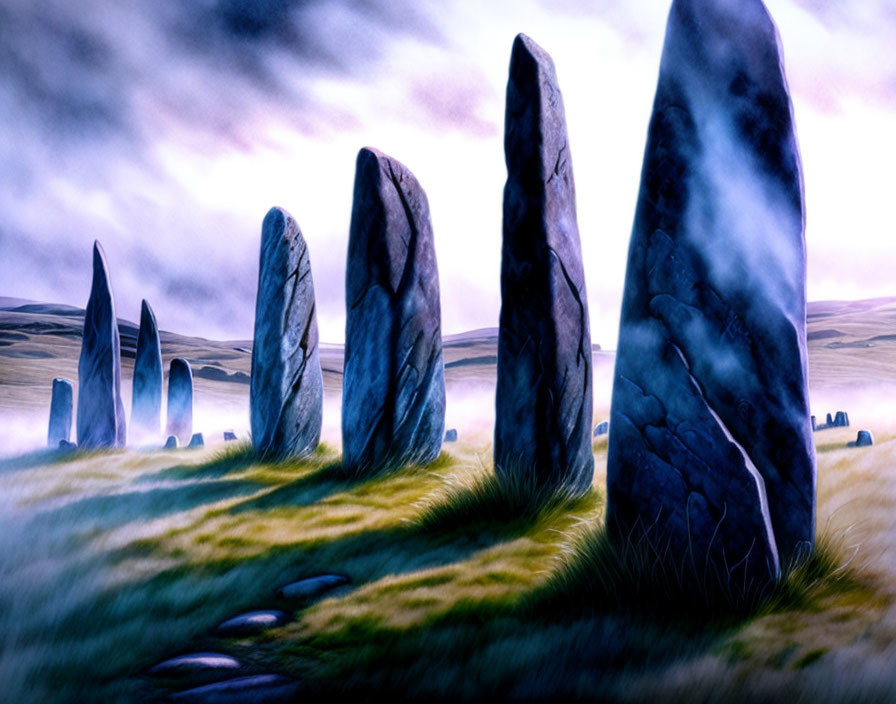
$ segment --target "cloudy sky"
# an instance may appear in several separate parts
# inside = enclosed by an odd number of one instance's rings
[[[283,206],[296,217],[309,244],[323,341],[341,342],[344,334],[344,273],[355,155],[361,146],[375,146],[404,162],[418,177],[430,199],[441,278],[443,326],[447,333],[498,324],[504,99],[509,51],[516,32],[526,32],[553,55],[566,104],[594,341],[614,347],[626,254],[669,0],[447,0],[436,2],[357,0],[4,0],[0,6],[0,295],[85,305],[90,285],[90,245],[95,238],[104,243],[120,316],[137,320],[141,297],[150,300],[164,329],[216,338],[251,338],[261,220],[271,205]],[[807,196],[810,300],[896,295],[896,240],[891,212],[896,140],[896,0],[766,0],[781,30],[804,163]]]

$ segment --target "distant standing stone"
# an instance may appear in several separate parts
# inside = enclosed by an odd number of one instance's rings
[[[194,433],[192,436],[188,445],[188,448],[197,448],[204,447],[204,438],[202,433]]]
[[[85,314],[79,368],[79,380],[77,426],[78,444],[83,448],[101,448],[124,447],[127,439],[126,421],[121,395],[120,340],[113,295],[104,253],[99,243],[95,241],[93,251],[93,282]]]
[[[867,430],[858,430],[857,438],[853,446],[860,447],[868,447],[874,445],[873,437],[872,433]]]
[[[594,437],[596,437],[608,434],[609,430],[609,421],[602,421],[595,426],[594,433]]]
[[[167,427],[166,434],[177,436],[179,446],[187,445],[191,441],[192,431],[193,386],[192,372],[189,364],[185,359],[176,358],[171,361],[169,372],[167,408]]]
[[[849,421],[847,412],[838,411],[834,419],[834,427],[849,427]]]
[[[458,434],[457,430],[452,428],[446,431],[444,439],[445,442],[456,442],[458,438]]]
[[[169,435],[164,445],[164,449],[178,449],[178,441],[177,437],[173,435]]]
[[[813,432],[817,430],[817,423],[816,416],[812,415],[810,419],[811,425]]]
[[[231,430],[225,430],[223,434],[223,438],[225,442],[237,441],[237,437],[235,433]]]
[[[400,162],[374,149],[363,148],[357,157],[346,279],[347,316],[342,418],[343,460],[346,470],[353,474],[371,473],[381,469],[430,462],[439,455],[444,433],[445,387],[442,351],[439,284],[429,207],[425,192],[411,172]]]
[[[805,207],[800,156],[777,30],[762,0],[674,0],[670,11],[628,257],[615,368],[607,474],[607,526],[620,541],[638,540],[637,532],[648,532],[655,549],[666,550],[676,566],[687,567],[691,586],[701,588],[708,579],[728,585],[763,585],[812,551],[815,537],[816,461],[810,426],[806,317]]]
[[[594,462],[591,444],[592,412],[592,351],[587,300],[576,211],[576,197],[564,105],[551,57],[531,39],[520,33],[513,44],[506,98],[504,149],[508,175],[504,191],[501,281],[502,304],[499,327],[494,458],[498,476],[521,479],[536,486],[582,494],[591,487]]]
[[[147,301],[143,300],[141,306],[141,316],[136,348],[136,355],[134,369],[131,420],[131,440],[138,442],[149,440],[158,441],[160,429],[163,377],[162,359],[159,333],[154,313]]]
[[[827,413],[826,416],[826,426],[829,427],[834,427],[834,421],[833,417],[831,413]]]
[[[319,354],[315,299],[308,248],[297,223],[287,212],[279,208],[272,208],[263,221],[250,380],[250,414],[253,445],[260,456],[281,458],[309,455],[318,445],[322,423],[323,385]]]
[[[70,437],[73,413],[73,388],[70,381],[59,378],[53,379],[48,436],[48,446],[54,448],[59,447],[61,441],[68,442]]]

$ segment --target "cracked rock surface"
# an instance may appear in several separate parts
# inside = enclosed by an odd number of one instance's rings
[[[502,303],[499,332],[494,455],[498,476],[519,479],[533,485],[583,493],[591,487],[594,466],[591,444],[592,416],[592,353],[590,326],[576,212],[575,191],[563,103],[551,57],[527,36],[518,34],[513,46],[507,90],[505,124],[505,155],[508,173],[505,189],[501,281]]]
[[[775,25],[761,0],[675,0],[670,14],[629,253],[614,382],[608,464],[608,526],[626,535],[647,529],[682,564],[688,564],[698,577],[708,569],[749,581],[769,579],[813,546],[815,526],[815,461],[809,412],[806,343],[804,204],[800,159]]]
[[[250,382],[250,410],[252,439],[256,450],[260,455],[280,458],[305,456],[314,451],[319,441],[322,423],[323,383],[319,355],[319,343],[314,291],[308,249],[297,222],[284,209],[272,208],[263,221]]]
[[[158,441],[160,429],[163,377],[162,357],[158,327],[154,313],[147,301],[143,300],[141,306],[141,315],[136,348],[133,383],[131,422],[131,440],[151,440]]]
[[[342,418],[343,460],[347,471],[357,474],[433,461],[440,452],[444,430],[445,388],[441,335],[439,283],[428,201],[422,188],[411,172],[398,161],[374,149],[362,148],[357,159],[346,277],[347,316]]]
[[[166,435],[176,437],[179,446],[184,446],[190,443],[192,436],[193,384],[192,371],[188,361],[182,358],[176,358],[171,361],[169,369],[167,409],[167,420]]]
[[[124,447],[127,439],[126,420],[121,395],[120,339],[114,302],[104,253],[99,243],[95,241],[93,251],[93,277],[91,291],[85,313],[81,350],[78,371],[79,380],[77,422],[78,445],[83,448],[101,448]]]

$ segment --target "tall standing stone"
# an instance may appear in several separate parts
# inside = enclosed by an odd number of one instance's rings
[[[120,339],[113,297],[104,253],[99,243],[95,241],[93,251],[93,281],[85,315],[79,366],[79,383],[77,425],[78,445],[84,448],[124,447],[127,436],[125,415],[121,395]]]
[[[283,457],[308,455],[319,443],[322,421],[323,385],[319,352],[314,290],[308,249],[297,223],[287,212],[279,208],[272,208],[263,221],[251,371],[250,414],[252,438],[255,449],[263,456]]]
[[[143,300],[141,306],[141,316],[137,342],[133,381],[131,424],[131,440],[158,440],[160,428],[163,375],[159,333],[155,316],[147,301]]]
[[[505,124],[505,154],[508,176],[504,192],[504,213],[501,281],[502,303],[499,332],[494,456],[497,475],[537,487],[582,494],[591,487],[594,465],[591,442],[592,410],[592,353],[589,316],[576,215],[575,189],[563,102],[550,55],[522,33],[514,41],[507,90]]]
[[[170,363],[168,384],[167,417],[166,436],[176,436],[179,445],[184,446],[190,442],[192,435],[193,383],[191,367],[185,359],[175,358]]]
[[[776,28],[761,0],[674,0],[670,14],[642,174],[641,186],[629,253],[615,372],[608,465],[608,526],[618,534],[648,531],[699,579],[707,568],[741,584],[767,580],[812,549],[815,529],[815,461],[810,421],[807,383],[804,207],[801,165]]]
[[[70,437],[73,413],[73,389],[70,381],[59,378],[53,379],[50,414],[48,432],[48,447],[55,448],[59,447],[60,441],[68,442]]]
[[[444,429],[445,389],[441,334],[439,284],[428,201],[418,181],[403,164],[373,149],[363,148],[357,157],[346,279],[347,316],[342,419],[344,465],[348,471],[356,474],[434,460],[440,452]]]

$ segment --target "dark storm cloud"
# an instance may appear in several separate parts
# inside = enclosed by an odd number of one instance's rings
[[[183,120],[201,120],[222,128],[240,119],[246,107],[239,94],[264,91],[271,99],[281,101],[285,110],[305,102],[301,81],[323,72],[344,73],[361,71],[380,54],[383,42],[396,35],[409,34],[430,41],[442,41],[437,32],[411,1],[386,4],[361,0],[185,0],[154,3],[131,0],[109,3],[96,0],[6,0],[0,8],[0,82],[9,99],[7,107],[38,121],[54,140],[102,136],[112,131],[136,134],[133,123],[140,118],[134,95],[144,89],[157,95],[162,104],[176,104]],[[209,115],[210,106],[220,103],[223,115]]]

